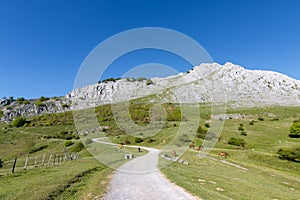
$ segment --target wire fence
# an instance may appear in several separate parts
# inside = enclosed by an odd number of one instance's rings
[[[79,155],[76,153],[70,153],[66,152],[64,153],[51,153],[32,156],[21,156],[11,160],[1,160],[0,165],[0,175],[6,175],[12,173],[28,170],[39,167],[60,165],[60,164],[65,162],[79,159]]]

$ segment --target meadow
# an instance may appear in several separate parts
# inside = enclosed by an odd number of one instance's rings
[[[170,152],[175,145],[182,143],[181,158],[190,164],[186,165],[178,163],[169,163],[161,170],[168,179],[195,195],[205,199],[300,199],[300,163],[286,160],[279,158],[277,153],[280,148],[291,148],[299,146],[300,138],[289,138],[289,131],[294,120],[300,119],[300,107],[271,107],[259,108],[227,109],[227,114],[240,117],[230,117],[226,119],[218,119],[224,124],[220,138],[209,138],[216,141],[216,144],[209,154],[209,158],[202,158],[196,149],[186,148],[193,141],[196,147],[203,144],[203,134],[210,134],[213,129],[210,118],[210,105],[201,105],[200,110],[200,119],[201,133],[195,129],[190,129],[194,120],[199,120],[199,116],[181,116],[181,111],[179,105],[165,104],[167,115],[163,128],[156,134],[147,136],[147,133],[127,134],[121,129],[115,121],[109,105],[102,106],[95,108],[99,124],[110,128],[89,133],[85,135],[86,140],[81,140],[72,120],[72,113],[70,112],[33,117],[25,120],[29,122],[20,127],[14,127],[7,124],[0,124],[0,156],[3,162],[3,166],[0,170],[0,199],[92,199],[103,195],[112,175],[113,170],[93,157],[88,150],[80,145],[82,143],[92,148],[99,148],[99,146],[89,140],[99,135],[106,135],[113,143],[164,148],[167,144],[171,144],[164,152]],[[40,162],[41,156],[63,152],[78,153],[79,159],[52,165],[33,167],[33,158],[38,157]],[[150,122],[150,114],[151,106],[140,101],[131,104],[130,111],[131,117],[137,126],[146,127]],[[232,138],[242,139],[246,144],[238,146],[227,143]],[[24,158],[29,155],[32,160],[29,169],[23,170]],[[11,173],[12,160],[18,156],[18,160],[15,173]],[[135,149],[127,148],[124,152],[133,153],[139,156],[147,152],[138,153]],[[126,161],[121,156],[114,165],[115,169]],[[249,169],[245,170],[226,164],[222,160]],[[222,151],[228,154],[228,158],[220,158],[216,155]],[[166,162],[163,158],[159,158],[160,163]]]

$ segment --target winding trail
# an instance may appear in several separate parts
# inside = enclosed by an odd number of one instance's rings
[[[169,180],[165,178],[157,167],[158,160],[158,156],[160,152],[158,149],[151,148],[145,147],[139,147],[148,151],[150,152],[143,156],[138,157],[126,163],[119,168],[117,170],[114,176],[111,181],[109,189],[104,198],[106,200],[171,200],[197,200],[197,198],[188,193],[183,189],[170,182]],[[114,144],[101,141],[101,137],[97,139],[93,139],[94,142],[104,143],[114,145]],[[139,146],[128,146],[131,147],[137,147]]]

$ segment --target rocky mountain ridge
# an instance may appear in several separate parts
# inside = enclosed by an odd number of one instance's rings
[[[247,70],[240,66],[228,62],[222,65],[216,63],[208,64],[203,64],[197,66],[185,73],[180,73],[177,75],[164,78],[151,78],[151,85],[144,81],[131,81],[127,79],[122,79],[105,83],[100,83],[86,86],[82,88],[74,90],[65,96],[71,99],[75,102],[77,108],[83,108],[89,105],[99,105],[114,102],[128,101],[129,99],[142,97],[154,94],[161,94],[165,98],[161,101],[184,103],[207,102],[228,102],[232,107],[251,106],[282,105],[286,106],[300,105],[300,81],[291,78],[285,75],[276,72],[259,70]]]
[[[164,78],[138,79],[127,78],[119,79],[111,79],[107,81],[86,86],[72,91],[64,97],[44,99],[37,99],[22,101],[19,100],[5,99],[0,100],[0,115],[1,121],[9,122],[18,116],[28,117],[48,113],[54,113],[63,112],[68,110],[81,109],[104,104],[121,102],[142,97],[152,96],[151,101],[185,103],[207,102],[220,103],[226,103],[233,107],[242,107],[265,106],[277,105],[288,106],[300,106],[300,81],[276,72],[259,70],[249,70],[237,65],[228,62],[222,65],[216,63],[204,64],[195,67],[187,72]]]

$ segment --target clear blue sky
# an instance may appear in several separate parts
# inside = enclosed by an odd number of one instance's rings
[[[265,69],[281,72],[300,80],[300,1],[294,0],[279,1],[273,0],[266,1],[262,0],[228,0],[224,1],[208,0],[183,1],[167,0],[127,0],[121,1],[108,0],[104,1],[68,0],[0,0],[0,98],[10,96],[32,98],[42,96],[57,96],[64,95],[72,89],[76,74],[83,60],[94,47],[102,41],[115,34],[129,29],[141,27],[163,27],[179,31],[193,38],[203,46],[216,62],[223,64],[228,61],[241,65],[249,69]],[[136,55],[115,63],[122,65],[105,73],[107,77],[118,77],[127,71],[129,67],[150,62],[155,62],[175,66],[178,71],[185,71],[191,67],[175,59],[167,59],[167,55],[160,57],[158,53],[149,51],[146,56]]]

